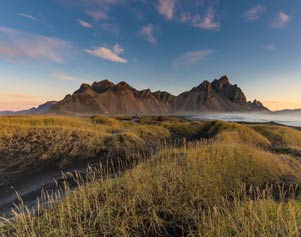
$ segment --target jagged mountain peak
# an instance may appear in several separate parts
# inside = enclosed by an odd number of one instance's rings
[[[230,82],[228,77],[224,75],[220,79],[216,79],[211,83],[214,90],[218,92],[230,86],[232,86]],[[236,86],[235,84],[234,86]]]
[[[247,102],[248,106],[251,110],[268,110],[262,103],[262,102],[256,99],[252,100],[254,101],[249,101]]]
[[[95,80],[92,84],[92,87],[97,87],[95,88],[100,87],[111,87],[115,85],[115,84],[107,79],[97,82]]]
[[[221,82],[219,83],[229,84],[230,83],[229,79],[227,75],[223,75],[223,76],[219,78],[221,79],[217,80]]]
[[[143,97],[148,97],[152,96],[151,90],[150,89],[147,89],[140,91],[140,95]]]
[[[135,89],[127,83],[128,82],[122,81],[120,82],[115,86],[117,87],[127,89]]]
[[[205,80],[197,87],[195,88],[205,88],[205,89],[209,87],[211,87],[211,83],[207,80]]]
[[[106,79],[104,80],[103,80],[99,82],[93,82],[92,87],[93,90],[98,93],[101,93],[115,86],[116,85],[112,82]]]
[[[244,93],[236,84],[233,86],[227,76],[223,76],[211,82],[206,80],[197,86],[188,91],[176,96],[164,91],[159,91],[153,92],[149,89],[141,90],[137,90],[124,81],[115,84],[108,80],[103,80],[99,82],[95,82],[91,85],[87,84],[82,84],[79,90],[70,95],[66,96],[63,100],[53,105],[51,111],[55,113],[88,113],[119,114],[150,114],[197,113],[205,111],[219,112],[234,111],[250,111],[267,110],[260,101],[247,102]]]
[[[79,89],[74,92],[73,94],[83,93],[87,91],[87,90],[91,90],[92,88],[90,87],[92,86],[86,83],[82,83]]]

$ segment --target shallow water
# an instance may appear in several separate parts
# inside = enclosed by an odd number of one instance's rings
[[[196,115],[188,116],[192,119],[201,120],[221,120],[225,121],[242,122],[250,122],[261,123],[274,122],[280,124],[291,126],[296,126],[300,127],[301,125],[301,113],[207,113],[205,114]]]

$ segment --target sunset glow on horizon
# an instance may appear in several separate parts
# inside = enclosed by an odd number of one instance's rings
[[[258,2],[242,1],[232,2],[221,0],[216,1],[198,0],[157,0],[153,1],[135,0],[69,0],[29,1],[12,0],[4,3],[0,11],[0,110],[22,110],[37,106],[51,100],[62,100],[66,94],[70,94],[79,88],[81,84],[108,79],[114,82],[125,81],[137,89],[164,90],[176,95],[198,85],[205,80],[211,81],[223,75],[228,75],[231,83],[239,86],[250,100],[258,99],[271,110],[294,109],[301,109],[301,72],[300,67],[301,43],[301,2],[297,0],[288,2],[268,0]]]

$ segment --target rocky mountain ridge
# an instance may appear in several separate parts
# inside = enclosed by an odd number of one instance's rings
[[[184,92],[177,96],[164,91],[159,91],[153,92],[149,89],[139,91],[132,87],[124,81],[116,84],[108,80],[104,80],[99,82],[95,82],[91,85],[86,84],[82,84],[80,88],[72,94],[65,96],[65,98],[52,106],[49,112],[61,114],[92,114],[96,113],[103,114],[178,114],[206,112],[221,112],[244,111],[264,111],[268,110],[260,101],[256,100],[252,102],[248,101],[242,90],[236,85],[231,84],[226,75],[218,79],[216,79],[212,82],[204,81],[198,86],[193,88],[189,91]]]
[[[223,76],[219,79],[216,79],[211,82],[206,80],[196,87],[177,96],[175,96],[165,91],[157,91],[153,92],[149,89],[141,90],[137,90],[123,81],[116,84],[108,80],[104,80],[99,82],[95,82],[91,85],[85,83],[81,85],[79,89],[72,94],[67,95],[59,102],[51,101],[32,109],[14,112],[10,111],[6,111],[0,112],[0,114],[10,115],[31,114],[47,114],[45,113],[72,115],[97,114],[134,115],[138,114],[142,115],[161,114],[182,114],[206,112],[230,112],[263,111],[269,111],[259,100],[247,101],[245,94],[236,84],[232,85],[227,76]]]

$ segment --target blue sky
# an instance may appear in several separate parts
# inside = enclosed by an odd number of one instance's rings
[[[49,100],[58,100],[77,89],[82,82],[90,83],[106,79],[116,82],[125,81],[139,89],[166,90],[175,94],[188,90],[206,80],[212,80],[225,74],[229,76],[231,81],[239,85],[250,100],[256,98],[261,100],[272,109],[291,108],[301,108],[301,0],[267,0],[263,1],[243,0],[236,1],[220,0],[76,0],[11,0],[3,3],[0,12],[0,110],[16,110],[35,106]]]

